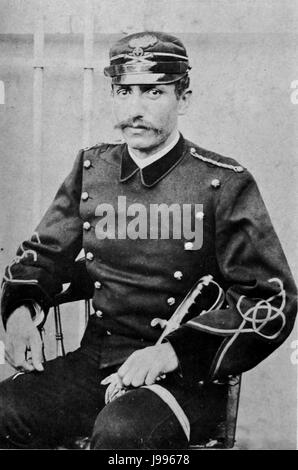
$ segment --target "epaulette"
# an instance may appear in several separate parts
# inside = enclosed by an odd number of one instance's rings
[[[225,163],[223,163],[213,159],[205,157],[197,153],[196,149],[193,146],[190,150],[191,155],[196,158],[200,159],[200,160],[213,165],[216,166],[227,169],[232,170],[237,173],[240,173],[244,171],[243,167],[239,165],[233,165]]]
[[[118,145],[123,143],[124,141],[121,139],[110,142],[108,143],[104,142],[100,142],[88,147],[83,148],[82,150],[85,151],[90,150],[94,148],[98,148],[102,146],[105,146],[105,148],[109,147],[111,145]]]
[[[103,142],[101,142],[94,144],[94,145],[83,148],[82,150],[85,151],[95,148],[97,148],[104,144]]]

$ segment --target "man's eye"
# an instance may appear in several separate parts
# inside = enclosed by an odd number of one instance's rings
[[[155,88],[148,90],[148,92],[147,92],[150,97],[155,98],[156,98],[162,94],[162,93],[159,89]]]
[[[121,88],[116,91],[117,95],[124,96],[126,96],[129,92],[129,90],[125,88]]]

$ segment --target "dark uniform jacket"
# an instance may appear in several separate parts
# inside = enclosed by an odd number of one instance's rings
[[[168,319],[199,277],[209,274],[224,288],[226,299],[222,307],[201,315],[196,311],[194,316],[167,337],[176,351],[185,380],[198,380],[211,379],[245,371],[255,366],[279,346],[289,334],[293,326],[296,312],[296,290],[288,265],[253,177],[235,161],[198,147],[181,136],[176,146],[165,156],[140,171],[129,155],[126,144],[101,144],[79,152],[71,172],[60,188],[52,204],[31,238],[23,243],[5,274],[2,299],[2,313],[4,324],[10,314],[17,306],[35,300],[46,310],[53,302],[54,296],[61,291],[62,283],[69,281],[76,257],[83,246],[85,254],[87,271],[94,284],[92,327],[101,332],[99,338],[102,366],[122,363],[133,350],[155,343],[161,332],[151,326],[152,318]],[[150,228],[148,223],[148,236],[135,239],[128,238],[124,232],[128,220],[118,210],[119,195],[128,207],[141,211],[143,207],[149,212],[151,204],[198,204],[202,208],[200,216],[203,226],[202,246],[198,249],[192,241],[183,237],[175,238],[171,226],[169,238],[160,236],[150,239]],[[112,206],[115,211],[115,226],[106,224],[109,238],[100,239],[104,215],[103,208]]]

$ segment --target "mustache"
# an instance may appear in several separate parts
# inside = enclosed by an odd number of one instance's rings
[[[157,133],[160,133],[160,129],[157,128],[150,123],[151,122],[135,119],[129,119],[121,121],[114,125],[114,128],[117,129],[123,130],[128,127],[134,127],[141,128],[147,130],[152,130]]]

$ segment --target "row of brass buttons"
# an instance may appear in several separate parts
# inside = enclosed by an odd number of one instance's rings
[[[176,271],[174,274],[174,279],[181,280],[184,274],[180,271]],[[89,197],[89,193],[85,191],[81,194],[81,198],[83,201],[87,201]],[[89,231],[91,227],[91,225],[88,221],[84,221],[83,226],[84,230]],[[174,297],[169,297],[167,300],[168,305],[171,306],[175,304],[176,300]],[[186,250],[190,250],[194,247],[192,242],[186,242],[184,246]],[[87,252],[86,257],[88,261],[93,261],[94,257],[93,252]],[[90,160],[84,160],[84,168],[89,169],[92,165]],[[100,310],[98,310],[95,312],[98,318],[102,318],[104,313]],[[95,281],[94,285],[96,289],[100,289],[102,285],[99,281]],[[196,214],[196,218],[202,219],[204,214],[200,212]]]

